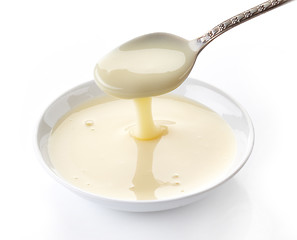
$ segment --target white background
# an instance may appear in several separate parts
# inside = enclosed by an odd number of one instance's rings
[[[131,213],[109,210],[78,197],[54,181],[41,167],[34,149],[37,122],[44,109],[58,96],[72,87],[92,79],[94,65],[103,55],[125,41],[140,35],[156,31],[169,32],[191,40],[200,36],[222,21],[259,3],[259,0],[207,0],[185,0],[181,1],[159,0],[138,1],[134,0],[115,1],[41,0],[0,0],[0,110],[1,116],[0,129],[0,203],[1,239],[38,239],[75,240],[116,239],[225,240],[241,239],[262,240],[297,239],[296,219],[297,211],[297,152],[296,67],[297,46],[296,23],[297,2],[295,1],[252,20],[224,34],[208,46],[199,56],[191,76],[207,82],[227,92],[246,108],[252,118],[256,132],[256,140],[253,153],[246,166],[230,181],[209,197],[188,206],[173,210],[154,213]]]

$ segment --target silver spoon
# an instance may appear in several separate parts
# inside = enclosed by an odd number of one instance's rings
[[[163,94],[171,91],[177,87],[187,78],[193,67],[197,57],[202,50],[212,41],[219,36],[234,27],[264,13],[292,0],[270,0],[263,3],[230,18],[216,26],[201,37],[190,41],[168,33],[153,33],[136,38],[122,45],[107,55],[96,65],[95,72],[95,81],[102,90],[111,95],[121,98],[143,98]]]

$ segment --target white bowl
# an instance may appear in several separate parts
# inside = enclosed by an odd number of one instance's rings
[[[234,132],[237,144],[237,155],[229,171],[210,185],[191,194],[187,194],[179,197],[161,200],[130,200],[112,199],[90,193],[76,187],[72,185],[61,177],[52,166],[48,153],[48,139],[52,129],[60,118],[69,111],[84,102],[96,97],[105,95],[97,86],[94,81],[87,82],[72,89],[61,96],[56,100],[47,108],[42,117],[39,124],[37,134],[37,143],[38,149],[41,155],[41,161],[50,174],[60,183],[80,196],[93,201],[101,205],[115,209],[127,211],[144,212],[166,210],[186,205],[204,197],[210,191],[216,188],[236,174],[243,166],[250,155],[253,147],[254,139],[254,130],[250,119],[246,111],[230,97],[220,90],[203,82],[193,79],[187,79],[180,87],[173,91],[174,94],[180,95],[194,100],[203,104],[211,109],[221,116],[230,126]]]

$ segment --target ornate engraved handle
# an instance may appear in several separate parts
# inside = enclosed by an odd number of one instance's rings
[[[237,15],[223,22],[216,26],[204,35],[201,37],[197,39],[197,43],[202,47],[198,50],[200,51],[213,40],[220,35],[234,27],[240,24],[268,11],[287,2],[292,1],[290,0],[269,0],[252,8]]]

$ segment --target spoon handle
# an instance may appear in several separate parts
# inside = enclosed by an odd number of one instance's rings
[[[199,46],[199,51],[200,51],[213,40],[220,35],[224,33],[234,27],[255,17],[267,12],[268,11],[287,2],[292,1],[290,0],[269,0],[252,8],[232,17],[232,18],[228,19],[216,26],[204,35],[201,37],[197,39],[197,42],[200,47]]]

